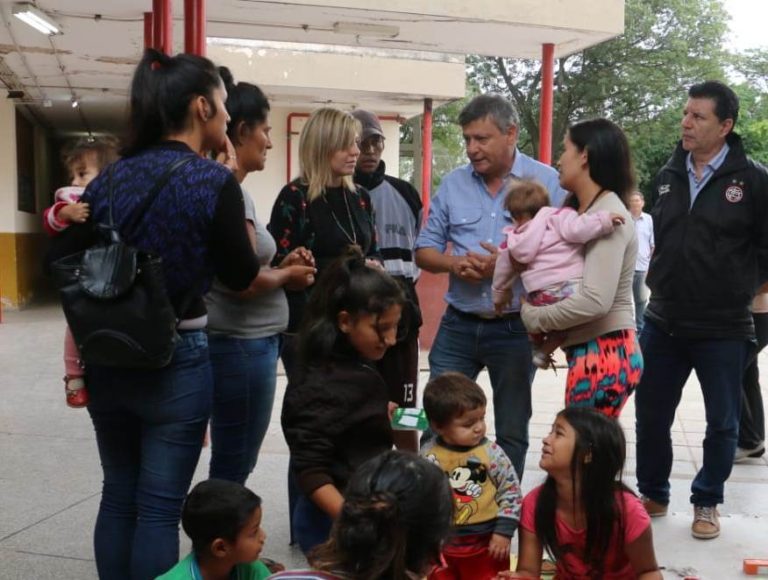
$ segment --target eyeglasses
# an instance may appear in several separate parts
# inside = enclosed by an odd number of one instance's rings
[[[366,152],[370,150],[375,151],[380,151],[384,149],[384,144],[385,140],[383,136],[378,135],[374,135],[362,141],[359,145],[359,147],[362,152]]]

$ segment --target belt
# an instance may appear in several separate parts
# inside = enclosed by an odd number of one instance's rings
[[[457,309],[451,305],[447,307],[458,316],[467,320],[479,322],[492,322],[506,320],[514,320],[520,318],[520,311],[512,312],[507,312],[501,315],[489,314],[478,314],[465,312]]]

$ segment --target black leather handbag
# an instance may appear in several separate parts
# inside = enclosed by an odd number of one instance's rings
[[[84,251],[60,259],[52,263],[51,270],[59,292],[66,319],[85,365],[146,369],[162,368],[170,362],[178,339],[176,315],[166,290],[161,257],[137,249],[124,243],[114,223],[112,172],[110,167],[108,177],[109,203],[109,224],[96,224],[98,242]],[[122,231],[128,232],[139,223],[173,173],[191,160],[195,155],[187,155],[173,162],[155,184]]]

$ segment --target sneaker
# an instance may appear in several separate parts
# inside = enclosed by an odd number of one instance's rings
[[[694,520],[692,526],[692,536],[698,539],[713,539],[719,536],[720,532],[719,515],[715,506],[694,506]]]
[[[668,505],[662,504],[642,495],[641,497],[641,501],[646,511],[651,518],[662,517],[667,515],[668,511]]]
[[[89,402],[88,392],[82,377],[64,377],[66,400],[67,405],[72,408],[82,408],[87,406]]]
[[[766,443],[762,442],[753,448],[747,448],[737,447],[733,462],[736,463],[741,463],[747,461],[748,459],[761,457],[765,452],[765,444]]]

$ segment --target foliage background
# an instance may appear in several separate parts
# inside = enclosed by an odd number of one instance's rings
[[[555,64],[555,108],[553,122],[553,159],[558,159],[567,127],[576,121],[594,117],[609,117],[624,129],[631,143],[640,191],[644,191],[655,174],[667,160],[679,138],[679,124],[688,86],[705,79],[720,79],[733,86],[741,100],[741,113],[736,129],[743,137],[749,155],[768,164],[768,51],[753,50],[742,53],[730,53],[724,47],[724,37],[728,30],[729,16],[721,0],[625,0],[625,33],[612,40],[557,60]],[[520,149],[535,157],[538,151],[539,119],[539,98],[541,87],[540,63],[536,61],[470,55],[467,59],[467,97],[482,92],[498,92],[515,103],[520,115]],[[433,194],[443,175],[466,162],[461,132],[455,121],[465,99],[436,109],[433,122]],[[404,126],[402,137],[407,143],[418,128],[419,119]],[[407,178],[413,164],[406,161],[400,171]]]

